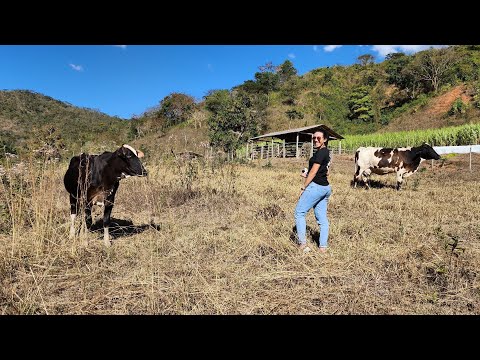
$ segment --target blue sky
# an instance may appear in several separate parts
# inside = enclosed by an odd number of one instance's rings
[[[361,54],[373,54],[377,62],[383,61],[386,54],[393,52],[400,51],[410,54],[428,48],[433,45],[231,45],[33,45],[0,45],[0,90],[28,89],[80,107],[92,108],[113,116],[128,119],[135,115],[139,115],[148,109],[159,104],[163,98],[173,92],[180,92],[188,94],[199,100],[211,89],[229,89],[253,78],[259,67],[269,62],[278,65],[290,59],[300,75],[317,68],[336,65],[349,65],[355,63]]]

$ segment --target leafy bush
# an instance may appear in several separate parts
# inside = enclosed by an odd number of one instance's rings
[[[457,98],[452,105],[452,106],[448,113],[450,115],[463,114],[465,113],[467,108],[467,104],[463,103],[464,102],[460,99],[462,98]]]
[[[285,112],[285,113],[290,120],[298,119],[302,119],[304,118],[304,114],[302,112],[295,110],[297,109],[293,109]]]

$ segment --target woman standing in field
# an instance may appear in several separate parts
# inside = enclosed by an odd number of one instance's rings
[[[312,137],[314,146],[317,150],[309,160],[308,174],[304,174],[305,178],[304,185],[301,189],[301,194],[295,210],[295,217],[298,240],[301,249],[305,252],[312,250],[306,245],[306,214],[312,208],[314,208],[314,214],[320,229],[319,247],[321,252],[326,252],[328,242],[329,224],[327,216],[327,207],[329,198],[331,194],[331,189],[327,177],[331,158],[330,153],[327,147],[328,135],[325,131],[319,130],[314,133]]]

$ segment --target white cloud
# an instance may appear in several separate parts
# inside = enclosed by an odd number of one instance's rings
[[[288,56],[289,58],[293,59],[297,58],[296,57],[294,53],[289,53]]]
[[[324,51],[329,52],[331,52],[336,49],[342,47],[342,45],[328,45],[324,47]]]
[[[73,70],[78,71],[83,71],[83,67],[80,65],[76,65],[72,63],[69,64],[69,65]]]
[[[316,45],[314,45],[313,48],[314,51],[317,52],[319,51],[319,47]]]
[[[112,45],[115,47],[119,47],[123,49],[126,49],[127,47],[127,45]]]
[[[426,50],[432,48],[440,48],[448,46],[446,45],[373,45],[372,50],[376,51],[381,57],[385,57],[386,55],[390,53],[403,52],[408,54],[412,54],[422,50]]]

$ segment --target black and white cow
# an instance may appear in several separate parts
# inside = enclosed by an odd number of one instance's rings
[[[91,210],[93,205],[104,205],[103,225],[104,229],[104,242],[106,246],[110,246],[109,232],[110,218],[114,202],[116,192],[119,186],[119,181],[124,178],[131,176],[146,176],[147,172],[141,163],[140,159],[145,155],[128,145],[124,145],[113,152],[105,152],[99,155],[90,155],[82,153],[81,155],[73,157],[70,161],[69,167],[64,177],[64,185],[70,196],[71,221],[70,232],[71,239],[75,236],[74,220],[81,206],[85,208],[86,224],[89,229],[92,225],[92,221]]]
[[[376,174],[382,175],[396,171],[397,181],[397,189],[399,191],[404,178],[409,176],[416,172],[419,166],[422,161],[432,159],[436,160],[440,159],[440,155],[427,143],[417,147],[395,148],[365,147],[361,147],[356,150],[355,157],[355,172],[353,182],[355,188],[358,181],[363,181],[368,189],[369,187],[368,178],[372,172]]]

